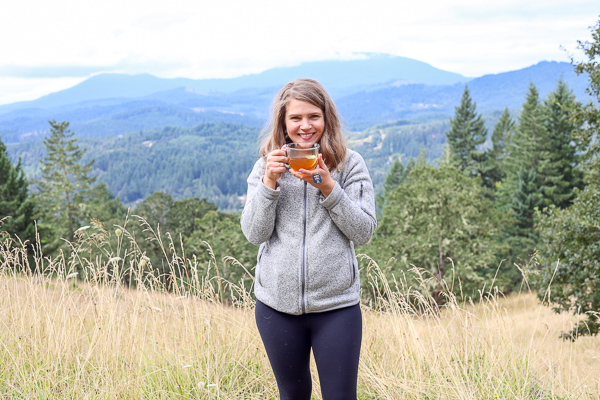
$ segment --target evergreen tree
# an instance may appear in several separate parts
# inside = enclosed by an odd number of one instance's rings
[[[519,123],[510,143],[508,151],[509,153],[507,171],[509,178],[516,182],[519,173],[526,173],[533,168],[538,176],[544,161],[545,139],[546,141],[547,135],[545,128],[543,110],[539,102],[539,95],[536,87],[531,82],[519,119]]]
[[[79,148],[74,137],[74,133],[69,130],[69,122],[57,122],[53,120],[49,122],[51,127],[51,135],[44,139],[47,155],[41,162],[41,179],[36,182],[38,190],[37,196],[40,209],[40,218],[44,225],[53,232],[51,240],[47,243],[52,250],[60,246],[62,239],[73,240],[75,231],[82,222],[80,206],[88,195],[95,178],[88,175],[92,168],[93,161],[85,165],[81,165],[81,159],[85,151]]]
[[[507,145],[507,154],[504,164],[507,177],[498,187],[496,202],[498,207],[513,216],[515,222],[504,227],[504,236],[510,243],[511,248],[510,253],[507,257],[509,262],[517,262],[522,264],[529,259],[534,252],[536,244],[535,240],[534,223],[535,207],[543,208],[546,204],[543,195],[542,184],[544,176],[541,172],[548,162],[547,143],[547,133],[545,128],[543,110],[539,102],[538,90],[531,83],[519,118],[519,122],[512,135]]]
[[[386,197],[393,192],[398,186],[402,181],[404,177],[404,166],[398,157],[396,158],[389,171],[385,179],[383,187],[384,187],[384,193]]]
[[[411,157],[405,166],[397,157],[386,175],[383,186],[383,194],[377,194],[376,198],[377,202],[378,214],[382,211],[385,206],[386,200],[402,182],[406,180],[408,174],[415,164],[415,159]]]
[[[511,207],[514,211],[514,215],[516,222],[514,233],[518,236],[526,238],[533,238],[535,234],[534,229],[534,217],[535,211],[542,205],[542,195],[541,190],[537,183],[538,179],[535,171],[532,167],[529,171],[522,171],[518,172],[516,189],[511,197],[512,200]]]
[[[487,153],[487,169],[483,175],[485,185],[491,188],[495,188],[497,183],[505,180],[506,176],[505,160],[507,156],[507,145],[511,138],[515,123],[510,116],[508,109],[506,108],[501,115],[499,120],[495,126],[492,136],[492,146]]]
[[[451,126],[449,131],[446,132],[447,142],[451,151],[457,160],[459,169],[473,177],[481,174],[486,155],[485,151],[481,150],[480,147],[485,141],[487,136],[487,130],[485,127],[483,118],[476,113],[476,105],[472,100],[467,86],[465,86],[460,105],[455,108],[455,115],[450,122]]]
[[[401,181],[404,169],[404,165],[400,162],[399,158],[396,158],[386,175],[383,186],[383,192],[377,193],[376,196],[376,211],[379,216],[385,206],[386,199],[393,191],[398,185]]]
[[[34,204],[28,196],[28,183],[23,170],[20,159],[16,166],[9,159],[5,145],[0,138],[0,239],[2,239],[2,233],[5,232],[11,235],[15,235],[23,241],[28,240],[33,241],[35,238],[35,229],[33,217],[34,209]]]
[[[572,135],[576,127],[570,117],[571,111],[575,104],[575,98],[564,81],[559,80],[556,90],[550,94],[544,104],[544,120],[547,137],[545,144],[548,157],[542,171],[544,180],[541,184],[546,205],[553,204],[561,208],[567,207],[571,202],[574,196],[574,187],[582,188],[582,173],[577,169],[578,158]]]
[[[426,147],[424,143],[422,143],[420,151],[412,168],[418,167],[422,167],[426,165],[427,165],[427,151]]]

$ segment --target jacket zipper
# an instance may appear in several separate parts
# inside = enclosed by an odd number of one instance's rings
[[[303,230],[302,255],[301,272],[302,276],[301,281],[301,288],[302,292],[301,296],[302,314],[306,314],[305,297],[305,271],[306,267],[305,263],[306,245],[306,235],[307,213],[307,183],[305,180],[304,185],[304,195]]]

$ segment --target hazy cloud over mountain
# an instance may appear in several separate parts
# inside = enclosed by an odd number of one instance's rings
[[[441,69],[473,77],[523,68],[544,60],[568,61],[568,55],[560,49],[561,45],[573,53],[577,40],[589,37],[588,26],[594,24],[598,14],[597,0],[545,0],[490,2],[471,0],[448,1],[438,0],[414,1],[378,0],[369,2],[327,1],[307,0],[300,4],[273,0],[216,2],[175,0],[168,2],[133,0],[129,1],[107,0],[95,3],[58,0],[54,2],[11,2],[3,6],[0,34],[5,38],[0,45],[0,104],[36,98],[59,86],[102,72],[131,73],[149,73],[165,78],[184,77],[196,79],[233,77],[260,72],[271,68],[297,65],[307,61],[352,59],[360,52],[384,53],[418,59]]]

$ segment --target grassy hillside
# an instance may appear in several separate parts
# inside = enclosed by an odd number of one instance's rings
[[[173,248],[166,250],[164,262],[174,271],[186,271],[187,278],[171,281],[169,291],[143,257],[144,248],[129,247],[123,233],[119,246],[101,257],[90,258],[83,240],[74,244],[75,252],[68,258],[45,259],[39,254],[31,265],[38,273],[30,273],[20,247],[0,241],[0,313],[3,317],[0,326],[0,397],[14,399],[48,398],[57,399],[85,399],[108,398],[131,399],[277,399],[276,385],[254,321],[252,296],[242,286],[220,280],[216,267],[243,268],[235,263],[214,260],[207,266],[198,264],[190,254],[184,255]],[[362,305],[364,332],[359,371],[359,399],[597,399],[600,395],[600,337],[585,337],[571,343],[558,339],[558,332],[569,329],[575,319],[568,315],[558,315],[539,303],[533,293],[524,293],[506,298],[491,292],[480,302],[473,304],[468,299],[452,298],[439,313],[430,309],[428,300],[415,295],[399,281],[387,282],[374,262],[364,257],[361,262],[361,279],[369,280],[373,289]],[[317,373],[313,362],[314,398],[320,399]],[[232,301],[222,302],[223,292],[231,292]]]

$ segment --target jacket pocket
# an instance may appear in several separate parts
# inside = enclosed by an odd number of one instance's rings
[[[264,252],[265,243],[259,248],[259,250],[257,258],[257,262],[255,274],[256,276],[256,280],[260,286],[263,286],[261,279],[261,274],[262,270],[261,265],[261,259]]]
[[[363,205],[363,190],[364,192],[363,184],[364,184],[361,180],[360,185],[359,202],[359,204],[362,211]]]
[[[353,257],[351,247],[347,247],[347,251],[349,270],[350,282],[348,286],[351,287],[354,282],[356,278],[356,269],[354,264],[355,258]]]

